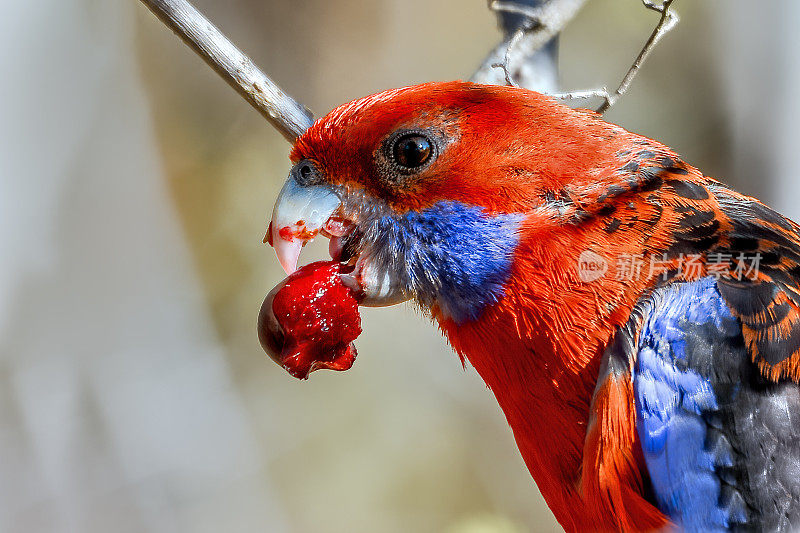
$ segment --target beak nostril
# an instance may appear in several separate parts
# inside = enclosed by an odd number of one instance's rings
[[[320,176],[312,162],[305,160],[303,160],[296,165],[294,169],[295,178],[300,186],[306,186],[315,185],[321,183],[322,181]]]

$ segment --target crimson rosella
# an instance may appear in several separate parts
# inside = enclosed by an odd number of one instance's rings
[[[736,530],[790,530],[800,523],[800,227],[758,201],[736,192],[684,162],[668,147],[609,123],[593,112],[571,109],[546,96],[517,88],[447,81],[391,90],[345,104],[319,120],[297,140],[291,155],[294,166],[272,212],[271,241],[285,270],[294,272],[301,246],[319,233],[329,237],[332,258],[342,263],[347,285],[358,288],[362,305],[387,305],[412,299],[436,321],[456,352],[471,363],[494,394],[507,419],[529,470],[557,520],[567,531],[683,529],[689,531]]]

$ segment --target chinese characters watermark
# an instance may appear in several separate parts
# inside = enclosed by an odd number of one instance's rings
[[[666,281],[670,277],[682,277],[686,279],[696,279],[707,276],[717,279],[754,280],[758,279],[760,263],[762,257],[760,252],[747,254],[743,253],[712,252],[707,254],[679,254],[675,256],[639,254],[622,254],[617,257],[613,270],[609,266],[609,260],[590,250],[586,250],[578,257],[578,271],[581,281],[589,282],[601,279],[611,270],[615,280],[633,281],[644,278],[648,279],[659,277]]]

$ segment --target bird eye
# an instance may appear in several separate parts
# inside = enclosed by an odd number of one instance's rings
[[[393,155],[395,162],[399,165],[408,169],[412,169],[417,168],[425,164],[430,158],[433,151],[433,147],[431,141],[426,137],[416,133],[411,133],[398,138],[395,142],[393,149]]]

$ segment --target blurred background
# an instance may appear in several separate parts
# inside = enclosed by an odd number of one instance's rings
[[[266,358],[256,340],[255,321],[262,298],[283,275],[269,248],[261,243],[273,202],[289,168],[287,142],[136,0],[5,0],[0,19],[0,361],[0,530],[12,532],[385,532],[506,533],[559,530],[526,470],[495,400],[471,368],[463,369],[433,326],[410,306],[365,311],[356,365],[348,373],[314,373],[308,382],[296,381]],[[798,220],[796,162],[800,41],[800,4],[791,0],[757,3],[743,0],[678,0],[675,5],[683,20],[655,51],[630,91],[606,117],[629,129],[663,141],[707,173],[763,199]],[[342,102],[387,88],[434,80],[468,78],[502,36],[484,0],[376,0],[369,2],[317,0],[196,0],[195,4],[274,79],[319,116]],[[562,87],[568,90],[617,85],[658,19],[637,0],[591,0],[562,35],[560,54]]]

